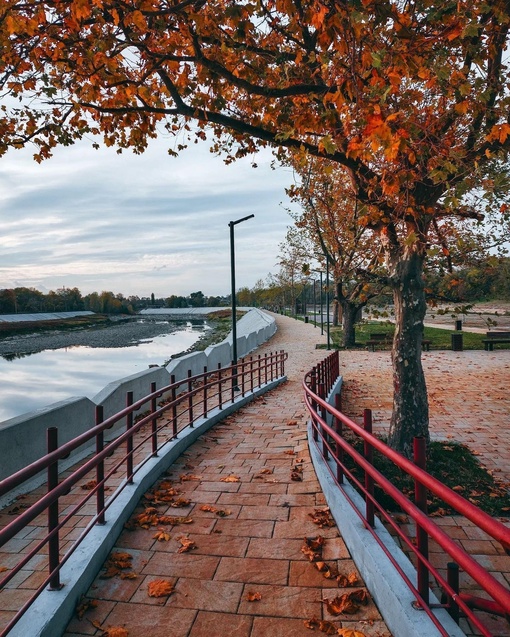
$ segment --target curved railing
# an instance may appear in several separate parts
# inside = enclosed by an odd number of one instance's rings
[[[343,491],[354,510],[362,519],[365,527],[374,537],[415,596],[417,605],[425,610],[442,635],[449,636],[432,611],[433,606],[429,602],[429,575],[434,576],[443,594],[444,606],[457,623],[462,612],[483,637],[491,637],[492,633],[471,609],[478,609],[510,619],[510,590],[495,578],[427,516],[427,498],[429,493],[434,494],[448,506],[467,518],[501,545],[506,554],[510,554],[510,529],[434,478],[425,469],[426,448],[424,438],[414,438],[414,463],[404,457],[373,436],[371,410],[365,410],[363,428],[342,413],[340,393],[334,397],[335,407],[327,399],[339,374],[338,352],[334,352],[305,375],[303,383],[306,405],[310,414],[314,442],[341,490],[345,475],[365,499],[365,513],[361,512]],[[401,539],[407,550],[415,556],[417,565],[417,580],[415,584],[409,579],[393,556],[383,544],[373,528],[376,514]],[[372,461],[374,451],[381,454],[414,479],[416,500],[411,500],[375,468]],[[407,535],[389,512],[382,507],[374,496],[375,483],[414,521],[416,528],[416,543]],[[428,559],[428,538],[433,539],[451,559],[445,579]],[[459,591],[459,568],[476,581],[488,598],[481,598]],[[343,436],[346,430],[363,440],[363,453],[359,453]],[[362,471],[365,479],[359,480],[345,462],[347,455]]]
[[[39,525],[35,518],[45,513],[47,518],[47,531],[28,551],[19,554],[17,563],[7,572],[0,575],[0,590],[8,585],[15,576],[37,556],[47,560],[47,576],[31,597],[0,630],[0,637],[5,637],[46,587],[55,590],[61,589],[60,571],[95,524],[104,524],[108,509],[145,464],[186,428],[194,426],[198,420],[205,418],[214,410],[221,410],[233,404],[237,400],[284,376],[284,364],[288,354],[280,352],[244,359],[229,367],[208,371],[177,381],[172,377],[170,385],[158,389],[152,382],[150,394],[133,403],[133,392],[127,392],[125,409],[103,421],[102,407],[96,408],[96,425],[88,431],[58,447],[57,428],[47,429],[48,453],[35,462],[0,482],[0,497],[19,491],[19,487],[43,471],[47,471],[47,492],[17,515],[10,523],[0,530],[0,553],[5,545],[30,525]],[[86,504],[95,501],[95,513],[86,527],[63,555],[60,550],[62,530],[68,530],[78,515],[88,515],[84,508]],[[58,462],[80,449],[95,445],[95,452],[63,476],[59,476]],[[59,514],[59,501],[76,488],[80,489],[78,500]],[[111,441],[105,441],[105,433],[118,423],[125,420],[125,430]],[[108,489],[115,492],[106,500],[105,494]],[[84,486],[88,491],[82,496]],[[88,479],[86,485],[79,484]]]

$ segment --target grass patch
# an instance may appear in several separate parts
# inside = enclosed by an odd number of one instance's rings
[[[510,517],[510,492],[495,480],[493,476],[481,465],[476,456],[467,446],[453,442],[433,441],[428,448],[427,471],[433,476],[490,515]],[[374,466],[410,499],[414,501],[414,486],[413,479],[399,469],[388,459],[374,451]],[[441,500],[430,493],[428,503],[430,516],[437,516],[457,514]],[[375,497],[384,508],[395,513],[401,509],[376,485]],[[358,479],[364,480],[361,470],[354,466],[350,457],[346,456],[346,464]],[[352,438],[348,441],[362,454],[363,444],[361,440]]]
[[[356,347],[366,347],[367,342],[373,333],[387,334],[392,337],[395,328],[393,323],[388,322],[364,322],[356,325]],[[428,327],[424,327],[424,339],[431,341],[431,349],[446,349],[451,350],[451,335],[461,333],[439,328]],[[485,334],[479,333],[475,333],[463,331],[462,333],[464,350],[484,350],[484,345],[482,341],[485,337]],[[330,330],[331,342],[334,348],[341,348],[342,336],[342,330],[338,327],[332,327]],[[509,344],[497,345],[494,348],[510,348]]]

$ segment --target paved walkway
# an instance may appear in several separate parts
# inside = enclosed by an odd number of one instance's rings
[[[336,526],[319,528],[312,518],[316,509],[324,510],[325,502],[309,458],[306,437],[306,414],[302,399],[301,381],[305,372],[325,355],[324,350],[315,350],[315,344],[324,340],[318,328],[279,316],[277,334],[262,351],[285,349],[290,355],[285,369],[290,381],[228,418],[195,443],[164,478],[159,491],[176,490],[176,497],[190,500],[190,505],[180,508],[158,507],[158,513],[192,519],[193,523],[142,528],[135,522],[151,502],[142,502],[133,515],[134,528],[123,532],[113,553],[128,553],[133,567],[120,572],[137,574],[134,579],[121,579],[119,574],[105,579],[105,570],[98,576],[86,596],[98,604],[70,622],[65,637],[102,634],[102,630],[115,627],[125,628],[129,637],[228,637],[309,637],[310,631],[304,621],[330,620],[338,627],[352,628],[369,637],[386,637],[390,634],[372,601],[353,615],[330,616],[323,601],[354,589],[339,589],[336,579],[328,579],[303,555],[304,538],[322,536],[326,539],[322,554],[325,561],[347,577],[354,573],[359,582],[355,590],[364,588]],[[172,593],[159,598],[148,596],[156,580],[164,580]],[[190,541],[193,549],[179,553]]]

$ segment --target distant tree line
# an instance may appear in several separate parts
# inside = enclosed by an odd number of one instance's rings
[[[188,297],[172,295],[167,298],[157,298],[152,294],[148,297],[140,297],[135,295],[126,297],[122,294],[109,291],[93,292],[84,296],[77,287],[70,288],[64,287],[44,293],[34,288],[22,287],[0,289],[0,314],[78,311],[87,310],[104,314],[132,314],[144,308],[153,307],[183,308],[190,307],[211,307],[228,305],[231,297],[206,296],[200,291],[191,293]]]
[[[425,275],[425,286],[429,302],[465,303],[492,300],[510,300],[510,256],[491,256],[472,263],[468,266],[455,268],[450,272],[436,268],[429,268]],[[276,274],[269,274],[265,281],[260,279],[253,288],[243,287],[235,294],[239,305],[264,307],[278,311],[285,309],[295,312],[304,312],[304,307],[315,302],[320,303],[321,293],[318,274],[309,270],[305,260],[301,259],[298,253],[292,252],[292,258],[286,258],[291,252],[283,250],[288,244],[281,244],[280,269]],[[335,295],[335,286],[331,277],[330,284],[330,299],[332,307],[339,302]],[[389,301],[388,295],[382,291],[380,297],[374,297],[373,302],[377,303]],[[323,303],[326,289],[324,272],[322,293]]]

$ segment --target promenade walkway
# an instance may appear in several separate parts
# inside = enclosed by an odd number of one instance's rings
[[[335,617],[329,614],[323,601],[345,592],[334,579],[326,579],[301,551],[305,537],[326,537],[323,555],[328,564],[336,564],[340,574],[349,575],[357,571],[336,526],[321,528],[311,520],[316,509],[324,510],[325,502],[309,458],[306,437],[306,415],[303,403],[301,384],[304,373],[325,356],[325,350],[315,350],[316,343],[324,342],[320,329],[285,317],[278,317],[278,333],[260,352],[285,349],[289,354],[286,370],[288,382],[229,417],[197,441],[164,477],[163,489],[174,488],[179,498],[190,499],[190,505],[179,509],[159,507],[157,513],[193,519],[192,523],[164,527],[170,538],[155,539],[158,528],[135,528],[123,532],[113,552],[129,554],[132,568],[122,572],[136,573],[136,579],[106,578],[104,569],[86,595],[97,604],[70,622],[64,637],[104,634],[107,629],[122,627],[132,637],[309,637],[306,620],[331,620],[337,627],[354,628],[368,637],[388,637],[389,633],[373,601],[355,614]],[[170,583],[172,594],[161,597],[149,597],[151,584],[157,579]],[[189,541],[194,548],[186,552],[179,552]],[[145,509],[142,502],[132,520]]]

